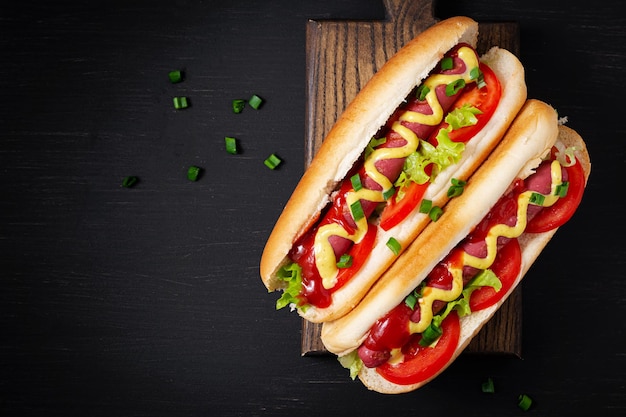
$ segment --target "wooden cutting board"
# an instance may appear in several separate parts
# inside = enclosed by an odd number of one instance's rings
[[[306,29],[307,111],[305,145],[305,165],[309,164],[330,128],[361,88],[384,63],[407,42],[437,21],[433,16],[433,0],[385,0],[386,18],[382,21],[309,21]],[[521,355],[521,311],[522,305],[521,290],[519,287],[467,348],[466,352]],[[478,51],[482,54],[490,47],[496,45],[507,49],[519,56],[519,29],[517,23],[479,23],[479,34]],[[310,355],[327,353],[320,339],[321,325],[302,321],[302,355]]]

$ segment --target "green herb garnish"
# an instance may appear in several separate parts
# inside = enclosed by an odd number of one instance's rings
[[[489,378],[484,382],[483,382],[481,387],[483,393],[494,393],[495,391],[494,383],[492,379],[493,378]]]
[[[461,78],[448,84],[445,89],[446,96],[450,97],[456,94],[465,87],[465,80]]]
[[[350,205],[350,209],[355,222],[357,222],[365,217],[365,216],[360,200],[356,201]]]
[[[357,172],[357,174],[355,174],[350,178],[352,186],[354,190],[354,191],[358,191],[362,189],[363,188],[360,176]]]
[[[400,252],[402,248],[400,242],[397,241],[394,237],[390,237],[387,242],[386,244],[389,249],[397,256]]]
[[[242,112],[245,106],[245,100],[241,99],[235,99],[233,100],[232,101],[232,109],[234,113],[238,114]]]
[[[532,404],[532,400],[529,396],[525,394],[521,394],[518,398],[518,407],[524,411],[527,411],[530,407]]]
[[[348,268],[352,266],[353,258],[351,255],[347,254],[342,254],[338,262],[336,264],[337,268]]]
[[[268,158],[264,160],[264,164],[269,168],[273,170],[278,167],[278,165],[282,163],[282,160],[274,154],[271,154]]]
[[[233,155],[238,153],[237,145],[237,141],[236,138],[230,137],[225,137],[225,146],[226,150],[229,154],[233,154]]]
[[[200,168],[196,166],[190,166],[188,169],[187,174],[187,178],[191,181],[197,181],[201,172],[201,168]]]
[[[449,188],[447,192],[447,197],[450,198],[457,197],[461,195],[463,193],[465,185],[467,184],[466,181],[457,179],[452,177],[451,182],[452,185]]]
[[[182,72],[179,70],[173,70],[168,73],[168,76],[171,83],[178,83],[182,81]]]
[[[175,97],[173,98],[173,102],[175,109],[184,109],[188,107],[189,107],[189,102],[187,97],[182,96],[180,97]]]
[[[545,196],[539,193],[533,192],[530,197],[529,203],[540,206],[542,206],[544,202],[545,198]]]
[[[138,181],[138,177],[134,176],[128,176],[123,179],[122,184],[121,186],[125,188],[130,188],[134,186]]]
[[[263,100],[257,95],[253,95],[248,101],[248,103],[253,109],[258,110],[261,105],[263,102]]]

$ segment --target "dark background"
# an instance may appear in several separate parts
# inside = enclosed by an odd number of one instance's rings
[[[622,0],[567,2],[560,0],[437,1],[434,11],[439,18],[465,13],[479,21],[518,21],[521,26],[521,57],[526,69],[529,96],[550,102],[587,141],[594,169],[583,204],[571,222],[557,234],[524,280],[523,358],[464,355],[441,376],[419,391],[395,397],[369,392],[330,357],[300,357],[300,321],[295,314],[273,310],[278,293],[268,295],[258,276],[258,263],[267,236],[303,170],[305,103],[305,27],[307,19],[380,20],[386,15],[381,0],[253,1],[117,1],[49,2],[27,0],[0,5],[0,179],[0,414],[4,416],[214,416],[433,415],[496,416],[525,414],[516,406],[518,393],[528,393],[535,401],[528,415],[626,415],[624,317],[626,313],[623,184],[626,130],[623,113],[626,46],[626,21]],[[266,99],[262,108],[234,115],[229,101],[254,94]],[[224,151],[224,135],[237,137],[243,153],[233,156]],[[181,112],[173,109],[172,96],[187,95],[193,106]],[[262,165],[271,152],[285,161],[275,172]],[[184,69],[185,82],[171,85],[166,74],[173,69]],[[479,386],[489,376],[496,382],[496,394],[482,394]],[[190,164],[204,168],[197,183],[185,179]],[[141,178],[133,189],[119,187],[128,174]]]

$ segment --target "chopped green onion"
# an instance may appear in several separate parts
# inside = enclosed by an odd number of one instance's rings
[[[423,199],[420,204],[419,212],[424,214],[428,214],[431,220],[436,222],[442,214],[443,210],[439,207],[433,205],[431,200]]]
[[[460,187],[464,187],[467,183],[466,181],[455,178],[452,178],[451,181],[452,185],[455,186]]]
[[[545,198],[542,194],[534,192],[533,192],[530,197],[529,203],[530,201],[530,203],[535,205],[542,206],[544,202]]]
[[[235,99],[233,100],[232,101],[232,108],[234,113],[238,114],[242,112],[245,106],[245,100],[241,99]]]
[[[422,336],[419,342],[419,346],[429,346],[439,338],[443,333],[441,327],[437,325],[432,321],[429,326],[422,334]]]
[[[124,178],[122,183],[122,187],[126,188],[130,188],[134,186],[138,181],[138,177],[134,176],[128,176]]]
[[[189,105],[187,97],[182,96],[180,97],[174,97],[173,100],[174,107],[177,109],[184,109],[188,107],[189,107]]]
[[[360,175],[357,173],[350,178],[352,186],[354,190],[354,191],[358,191],[363,188],[361,180]]]
[[[353,257],[351,255],[347,254],[343,254],[340,258],[338,262],[336,264],[338,268],[348,268],[352,266]]]
[[[495,392],[494,383],[492,379],[493,378],[489,378],[484,382],[482,384],[482,392],[487,393],[493,393]]]
[[[465,185],[466,185],[466,181],[457,179],[452,177],[451,181],[452,185],[448,188],[447,194],[448,198],[451,198],[459,196],[463,193]]]
[[[440,218],[443,213],[443,209],[442,208],[437,206],[433,206],[429,212],[429,216],[432,221],[435,222]]]
[[[417,97],[419,101],[421,101],[425,100],[426,97],[430,91],[430,89],[429,87],[425,85],[422,85],[418,88],[416,96]]]
[[[485,80],[484,79],[484,75],[480,69],[478,68],[480,67],[474,67],[470,72],[470,79],[472,80],[476,80],[477,86],[480,89],[486,86]]]
[[[430,212],[432,207],[432,202],[431,200],[423,199],[420,204],[419,211],[421,213],[422,213],[426,214]]]
[[[454,63],[452,58],[450,57],[446,57],[442,59],[441,64],[441,69],[444,70],[449,70],[453,68],[454,67]]]
[[[532,400],[529,396],[525,394],[521,394],[518,398],[518,407],[524,411],[527,411],[530,407],[532,404]]]
[[[385,201],[389,200],[394,195],[396,190],[395,190],[394,186],[383,192],[383,197]]]
[[[471,80],[475,80],[479,78],[482,74],[482,73],[479,68],[480,67],[475,67],[470,70],[470,78]]]
[[[282,160],[274,154],[271,154],[266,160],[265,158],[264,164],[269,168],[273,170],[281,163],[282,163]]]
[[[365,216],[360,200],[356,201],[350,205],[350,209],[355,222],[357,222],[365,217]]]
[[[414,310],[416,304],[418,300],[418,295],[415,290],[409,294],[405,299],[405,303],[410,309]]]
[[[487,86],[486,82],[485,82],[483,73],[481,72],[477,80],[477,86],[480,90],[481,89]]]
[[[261,105],[263,101],[258,95],[253,95],[248,101],[248,103],[253,109],[258,110]]]
[[[446,96],[450,97],[456,94],[462,89],[465,87],[465,83],[464,79],[461,78],[448,84],[445,89]]]
[[[389,248],[395,255],[399,254],[402,248],[400,243],[393,237],[390,237],[387,242],[386,244]]]
[[[230,137],[225,137],[225,144],[226,150],[229,154],[233,154],[233,155],[238,153],[237,144],[236,138]]]
[[[179,70],[173,70],[175,71],[170,71],[168,75],[171,83],[178,83],[182,81],[182,72]]]
[[[367,159],[371,154],[374,150],[377,147],[386,142],[386,137],[383,136],[382,138],[378,138],[372,137],[369,142],[365,149],[364,154],[364,159]]]
[[[195,166],[190,166],[188,169],[187,174],[187,178],[191,181],[197,181],[199,177],[201,170],[199,167]]]
[[[476,80],[477,86],[479,89],[484,87],[487,85],[486,84],[484,80],[484,75],[480,69],[479,67],[474,67],[470,72],[470,79],[472,80]]]
[[[555,195],[559,197],[559,198],[563,198],[567,195],[569,186],[569,182],[562,182],[564,183],[558,185],[555,190]]]

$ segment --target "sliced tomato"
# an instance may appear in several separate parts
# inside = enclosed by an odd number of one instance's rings
[[[431,347],[425,347],[418,350],[415,355],[398,364],[393,365],[386,363],[376,368],[377,372],[384,378],[393,383],[401,385],[408,385],[417,383],[428,380],[436,375],[449,363],[453,356],[458,344],[460,335],[460,323],[457,313],[453,311],[442,323],[441,326],[443,333],[435,345]]]
[[[420,203],[427,188],[430,183],[418,184],[414,182],[411,182],[402,199],[397,202],[395,197],[389,200],[381,215],[380,225],[383,230],[387,231],[398,224],[407,217],[412,210]]]
[[[367,232],[359,244],[353,244],[348,253],[352,258],[353,262],[351,266],[347,268],[341,268],[338,273],[336,285],[332,289],[333,292],[342,287],[346,282],[350,280],[353,275],[359,271],[371,252],[376,239],[377,229],[374,225],[369,225]]]
[[[485,126],[492,116],[497,107],[501,97],[501,85],[493,71],[486,65],[481,63],[479,67],[483,74],[486,86],[479,88],[475,83],[462,94],[455,103],[453,108],[457,109],[467,105],[478,108],[483,113],[476,115],[477,121],[476,125],[468,126],[454,130],[449,133],[449,138],[455,142],[467,142],[479,131]],[[441,126],[432,133],[428,141],[436,145],[436,137],[442,128],[447,128],[448,124],[443,122]]]
[[[525,230],[528,233],[539,233],[546,232],[561,226],[567,222],[574,214],[582,199],[585,186],[585,176],[582,166],[577,159],[576,164],[564,168],[567,172],[569,184],[567,195],[557,201],[554,205],[542,209],[528,224]]]
[[[491,269],[501,281],[502,285],[500,290],[496,291],[491,287],[483,287],[473,291],[470,300],[470,308],[472,312],[481,310],[491,306],[500,301],[505,294],[510,290],[521,270],[521,249],[517,239],[511,239],[506,245],[499,249],[494,262],[491,267]]]

